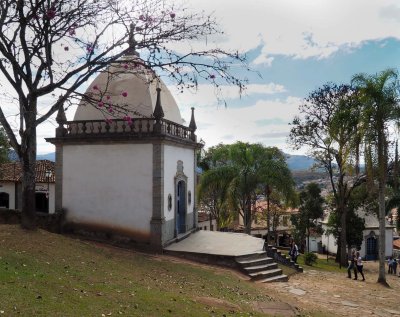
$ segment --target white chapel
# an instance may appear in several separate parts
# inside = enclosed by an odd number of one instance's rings
[[[197,217],[195,203],[196,163],[196,151],[202,146],[198,142],[195,134],[196,128],[193,111],[189,126],[184,126],[177,104],[166,86],[153,72],[143,68],[140,64],[140,59],[135,52],[128,54],[99,74],[89,86],[76,111],[73,121],[67,121],[62,106],[57,115],[56,137],[46,140],[56,145],[55,184],[55,211],[64,211],[66,223],[72,228],[121,236],[156,249],[164,247],[182,235],[197,229]]]

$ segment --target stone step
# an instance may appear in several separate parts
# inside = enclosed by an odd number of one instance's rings
[[[277,263],[273,262],[274,263],[270,263],[261,265],[245,267],[243,269],[249,273],[253,273],[261,271],[269,270],[270,269],[274,269],[278,268],[278,267]]]
[[[256,280],[263,279],[279,275],[283,274],[282,273],[282,269],[277,268],[275,269],[265,270],[247,274],[254,280]]]
[[[246,261],[248,260],[257,259],[261,257],[267,256],[267,253],[264,251],[260,251],[250,254],[238,256],[235,258],[237,262]]]
[[[272,263],[274,263],[274,261],[272,258],[265,256],[263,256],[257,259],[244,260],[240,261],[235,261],[238,263],[243,267],[248,267],[264,265]]]
[[[262,283],[279,282],[287,282],[288,280],[288,276],[283,274],[282,274],[280,275],[279,275],[263,279],[257,280],[257,283]]]

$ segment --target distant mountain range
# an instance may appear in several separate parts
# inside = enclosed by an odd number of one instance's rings
[[[304,170],[308,170],[314,165],[315,161],[314,159],[305,155],[287,155],[287,163],[290,170],[295,171]]]
[[[309,170],[313,165],[316,161],[314,159],[305,155],[287,155],[287,161],[289,168],[293,171]],[[37,155],[37,159],[40,160],[46,160],[55,161],[55,152],[52,152],[52,153]],[[14,160],[19,160],[13,151],[9,156],[11,160],[16,161]]]

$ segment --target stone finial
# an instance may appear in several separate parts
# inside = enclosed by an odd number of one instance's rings
[[[161,103],[161,98],[160,94],[161,90],[158,86],[156,89],[157,93],[157,96],[155,108],[153,113],[153,117],[157,120],[155,121],[160,121],[164,116],[164,114]]]
[[[56,129],[56,136],[64,136],[66,131],[66,130],[64,127],[64,125],[67,121],[63,105],[63,103],[60,103],[58,111],[56,118],[56,122],[57,122],[59,126]],[[61,95],[59,99],[63,98],[62,97]]]
[[[137,43],[134,37],[135,26],[132,22],[130,25],[129,37],[128,40],[128,44],[129,46],[125,54],[128,55],[134,55],[139,56],[139,54],[136,50],[136,45]]]
[[[189,129],[194,132],[196,131],[197,127],[195,122],[194,113],[194,109],[196,108],[192,107],[191,110],[192,111],[191,114],[191,119],[189,125]]]
[[[56,118],[56,122],[61,126],[66,123],[67,120],[66,117],[63,105],[63,103],[62,102],[59,106],[59,109]]]
[[[196,137],[195,132],[197,128],[195,121],[194,114],[194,107],[192,107],[191,110],[192,111],[191,115],[191,119],[189,125],[190,134],[190,138],[191,140],[196,142]]]

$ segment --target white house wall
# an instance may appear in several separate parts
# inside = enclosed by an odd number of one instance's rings
[[[337,250],[337,246],[336,241],[333,235],[329,235],[323,234],[321,238],[322,244],[328,247],[328,252],[336,254]],[[385,240],[385,256],[387,257],[392,256],[393,250],[393,230],[388,228],[386,229]],[[369,235],[371,231],[374,231],[376,237],[379,237],[379,230],[377,229],[373,230],[369,229],[363,231],[363,241],[360,250],[360,254],[365,257],[366,251],[366,241],[365,237]],[[323,227],[324,230],[326,230],[326,227]]]
[[[54,183],[49,183],[51,184],[45,183],[36,183],[35,193],[47,193],[47,191],[49,191],[48,195],[49,203],[49,212],[50,214],[55,213],[55,187]]]
[[[9,194],[9,209],[15,209],[15,199],[16,201],[15,192],[15,184],[10,182],[4,182],[0,183],[0,192],[3,192]]]
[[[194,164],[194,150],[176,146],[166,145],[164,147],[164,214],[167,224],[167,234],[168,238],[172,238],[173,230],[175,227],[174,223],[175,211],[175,177],[177,173],[177,164],[178,160],[183,161],[183,172],[187,178],[186,198],[187,200],[187,219],[186,223],[190,229],[193,227],[193,212],[195,204],[195,192],[195,181],[194,177],[195,173]],[[172,198],[172,208],[168,211],[168,195],[170,194]],[[188,203],[188,192],[191,191],[191,204]]]
[[[148,240],[150,236],[150,223],[152,212],[153,149],[152,144],[111,144],[97,145],[63,145],[63,181],[62,185],[63,207],[66,211],[68,221],[112,230],[136,237],[140,240]]]

